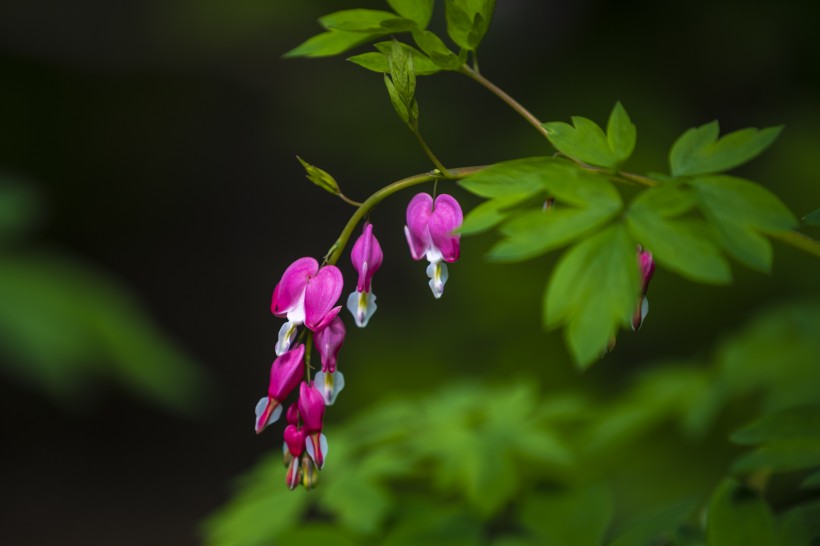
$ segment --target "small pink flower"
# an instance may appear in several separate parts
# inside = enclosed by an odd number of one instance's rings
[[[367,222],[362,233],[354,244],[351,253],[351,260],[359,276],[356,290],[349,295],[347,302],[347,307],[353,315],[356,325],[364,328],[377,308],[375,301],[376,297],[371,290],[372,277],[382,264],[383,254],[378,241],[373,234],[373,227],[371,223]]]
[[[278,420],[282,412],[281,403],[288,395],[298,385],[304,371],[303,357],[305,350],[304,345],[300,344],[294,349],[276,358],[271,367],[268,391],[268,396],[261,398],[256,407],[255,429],[258,434],[268,426]]]
[[[286,476],[286,484],[292,490],[299,485],[301,480],[300,457],[303,453],[305,448],[305,433],[303,429],[299,429],[293,424],[289,424],[284,431],[284,442],[283,446],[284,462],[287,469]]]
[[[338,394],[345,386],[344,377],[342,373],[336,370],[337,356],[344,341],[346,331],[341,318],[337,316],[327,327],[314,335],[314,342],[321,358],[322,366],[322,371],[315,373],[314,384],[321,393],[326,406],[333,405]]]
[[[278,317],[287,317],[287,321],[280,330],[276,347],[277,356],[286,353],[295,337],[297,327],[303,324],[312,331],[317,332],[323,329],[341,311],[341,306],[333,307],[341,294],[343,283],[342,274],[337,267],[330,265],[319,268],[318,262],[314,258],[306,257],[297,260],[286,269],[279,283],[275,286],[272,297],[271,312]]]
[[[638,250],[638,260],[641,273],[641,294],[632,317],[632,327],[635,332],[639,329],[648,313],[649,305],[646,296],[649,284],[653,276],[655,268],[655,264],[651,252],[643,250],[639,245]]]
[[[322,432],[322,422],[325,410],[324,400],[321,394],[313,385],[303,381],[300,386],[299,401],[299,413],[303,422],[303,428],[307,436],[305,443],[307,453],[313,461],[318,469],[322,469],[328,449],[326,437]]]
[[[427,259],[430,264],[427,269],[427,274],[430,279],[429,285],[435,297],[440,298],[449,275],[445,262],[451,263],[458,259],[460,251],[460,235],[452,233],[462,224],[463,214],[460,205],[451,195],[440,194],[435,200],[427,193],[419,193],[409,202],[406,214],[405,234],[414,260]]]

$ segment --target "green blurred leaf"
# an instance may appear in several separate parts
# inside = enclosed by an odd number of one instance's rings
[[[286,53],[282,56],[286,58],[303,57],[321,57],[337,55],[386,35],[393,31],[387,30],[369,33],[335,30],[328,31],[314,36]]]
[[[278,538],[277,544],[291,544],[301,546],[356,546],[362,543],[353,540],[341,533],[338,527],[334,525],[319,523],[305,523],[303,525],[286,529]]]
[[[820,471],[811,474],[802,482],[800,486],[801,488],[814,489],[820,488]]]
[[[387,54],[392,47],[393,41],[388,42],[379,42],[374,44],[378,52],[370,52],[354,56],[346,59],[371,71],[382,73],[389,73],[389,66],[387,58]],[[430,75],[441,71],[443,69],[437,65],[428,57],[421,52],[409,45],[401,43],[400,45],[412,54],[414,67],[416,75]]]
[[[758,317],[742,332],[723,344],[718,351],[719,378],[728,390],[727,394],[737,398],[758,395],[764,412],[769,413],[805,404],[817,404],[817,394],[820,390],[820,371],[816,365],[820,358],[820,338],[817,334],[820,329],[820,303],[815,298],[772,308]]]
[[[717,489],[710,502],[707,518],[707,534],[709,546],[776,546],[774,519],[765,501],[755,492],[741,485],[737,481],[730,479],[724,481]]]
[[[464,387],[460,389],[449,388],[421,407],[422,413],[418,416],[421,426],[414,436],[414,449],[418,450],[421,456],[430,458],[435,462],[433,475],[436,485],[444,491],[457,491],[484,517],[496,513],[514,497],[527,469],[526,461],[537,463],[543,472],[545,468],[564,469],[573,462],[573,456],[562,439],[538,421],[536,395],[531,386],[524,385],[511,389],[476,390]]]
[[[525,498],[519,513],[521,523],[538,537],[538,544],[545,546],[599,546],[613,517],[614,506],[612,496],[608,488],[600,485],[592,485],[546,494],[532,494]]]
[[[622,104],[617,102],[610,115],[607,127],[607,138],[609,146],[617,160],[618,165],[624,162],[631,156],[636,143],[637,133],[636,128]]]
[[[433,14],[434,0],[387,0],[388,4],[399,14],[404,17],[415,21],[420,29],[426,28]]]
[[[438,36],[429,31],[413,31],[413,38],[422,51],[438,66],[447,70],[457,70],[463,65],[465,60],[464,56],[460,56],[451,51]]]
[[[697,194],[701,209],[709,221],[715,226],[719,240],[726,251],[744,264],[757,270],[768,272],[771,268],[772,252],[770,243],[760,233],[784,231],[793,228],[797,222],[795,217],[776,196],[758,184],[745,180],[728,176],[708,176],[692,179],[691,184]]]
[[[208,546],[258,546],[269,544],[288,529],[296,527],[307,507],[311,496],[304,490],[290,491],[285,484],[281,457],[268,457],[252,471],[243,477],[232,500],[221,510],[207,519],[203,526],[204,544]]]
[[[724,284],[731,281],[731,274],[728,263],[715,244],[713,235],[707,223],[698,219],[673,219],[693,203],[691,192],[678,186],[664,186],[643,191],[633,202],[627,215],[627,221],[630,231],[640,244],[651,251],[659,264],[695,281],[718,284]]]
[[[607,546],[653,546],[657,544],[667,544],[663,541],[674,535],[675,531],[687,521],[697,508],[699,503],[695,501],[686,501],[669,506],[665,506],[659,510],[655,509],[651,512],[640,517],[636,523],[632,525]]]
[[[716,173],[725,171],[746,163],[758,155],[772,144],[782,130],[782,126],[768,128],[761,130],[749,128],[733,132],[718,140],[719,125],[716,120],[700,127],[687,130],[673,145],[670,152],[670,162],[672,176],[681,176]]]
[[[16,180],[3,177],[0,181],[0,244],[5,239],[21,234],[29,230],[38,219],[39,215],[40,204],[35,191],[28,186]]]
[[[152,324],[145,314],[121,287],[101,274],[60,256],[43,253],[0,259],[0,349],[6,358],[2,358],[3,370],[42,389],[57,399],[80,400],[95,377],[111,378],[125,388],[173,410],[190,412],[195,410],[203,393],[204,377],[198,368]]]
[[[306,171],[306,177],[314,184],[328,192],[334,195],[338,195],[340,191],[339,186],[334,177],[327,172],[304,161],[301,157],[297,156],[297,159]]]
[[[482,528],[479,521],[447,505],[431,505],[430,500],[425,499],[405,506],[401,509],[404,516],[391,531],[378,543],[382,546],[477,546],[483,544],[482,535]]]
[[[577,364],[584,368],[600,357],[620,325],[628,325],[638,297],[639,279],[635,245],[622,225],[616,225],[592,236],[568,250],[562,257],[555,268],[546,292],[544,308],[544,322],[549,328],[566,322],[568,343]]]
[[[760,469],[775,471],[788,471],[820,466],[820,406],[802,406],[784,410],[764,417],[732,434],[731,441],[744,445],[764,445],[755,451],[742,457],[733,465],[733,469],[738,472]]]
[[[350,31],[354,32],[377,33],[386,31],[395,32],[409,31],[416,28],[416,21],[399,17],[394,13],[380,10],[362,9],[349,9],[332,13],[319,18],[320,25],[329,30]]]
[[[820,501],[811,503],[806,503],[791,509],[779,517],[777,523],[778,546],[804,546],[814,544],[812,541],[820,537]]]
[[[731,434],[731,440],[735,443],[743,445],[752,445],[775,442],[801,440],[820,440],[820,406],[801,406],[781,411],[774,414],[765,416],[751,424]]]
[[[820,226],[820,208],[819,208],[808,214],[801,219],[801,222],[807,225],[814,226]]]

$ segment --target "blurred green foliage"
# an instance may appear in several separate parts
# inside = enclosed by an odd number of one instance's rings
[[[64,253],[29,243],[30,231],[40,217],[39,199],[29,185],[21,181],[4,178],[0,180],[0,327],[0,372],[29,385],[58,402],[69,404],[80,402],[93,388],[95,382],[102,380],[114,382],[129,391],[173,411],[193,412],[203,393],[204,377],[198,366],[163,334],[156,327],[125,289],[112,279]]]
[[[711,356],[650,365],[614,396],[601,398],[588,386],[557,392],[542,392],[530,381],[489,386],[476,382],[454,383],[422,397],[381,403],[327,431],[330,443],[329,461],[316,491],[287,491],[279,455],[269,456],[241,480],[235,498],[205,525],[206,544],[243,546],[286,543],[317,544],[334,536],[353,544],[416,544],[612,546],[641,545],[806,545],[820,535],[820,530],[808,519],[817,501],[794,485],[794,472],[820,468],[817,386],[820,376],[820,301],[793,303],[768,310],[737,334],[717,345]],[[726,436],[756,415],[761,419],[731,435],[735,443],[763,446],[746,453],[731,448]],[[768,491],[778,491],[775,503],[767,499]]]

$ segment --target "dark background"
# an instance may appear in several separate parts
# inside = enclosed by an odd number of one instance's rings
[[[268,314],[270,291],[286,266],[298,256],[324,254],[352,210],[305,182],[295,154],[334,173],[348,195],[359,198],[390,181],[431,168],[392,111],[380,77],[338,59],[282,61],[280,55],[318,31],[317,16],[348,7],[383,8],[382,2],[240,0],[106,1],[17,0],[0,5],[0,170],[30,180],[47,205],[36,240],[74,255],[127,284],[160,326],[208,372],[211,385],[194,416],[179,416],[103,382],[81,400],[58,402],[14,381],[0,382],[0,526],[4,544],[195,544],[199,522],[229,497],[231,480],[280,442],[274,435],[255,438],[250,427],[251,409],[264,390],[279,321]],[[786,124],[777,146],[742,172],[775,191],[800,217],[820,205],[816,165],[820,144],[820,46],[816,1],[687,3],[499,0],[495,19],[480,52],[482,71],[547,122],[581,114],[603,123],[615,100],[623,101],[639,129],[638,151],[630,166],[636,172],[663,171],[668,147],[684,129],[718,118],[724,130]],[[778,245],[773,278],[736,268],[736,289],[697,286],[660,272],[652,289],[653,310],[640,342],[622,340],[610,366],[598,366],[582,379],[572,370],[559,334],[540,334],[537,313],[551,258],[511,267],[481,265],[492,236],[464,240],[462,264],[453,265],[445,299],[432,302],[421,265],[409,261],[401,230],[407,195],[381,205],[374,220],[387,259],[375,282],[380,308],[367,332],[349,334],[344,367],[349,386],[329,419],[341,419],[377,398],[424,389],[467,374],[490,382],[510,372],[493,364],[507,350],[524,357],[519,369],[552,386],[592,380],[606,389],[633,364],[655,354],[685,356],[705,350],[746,315],[781,297],[817,292],[811,259]],[[502,103],[462,76],[447,73],[418,80],[422,131],[446,166],[470,165],[550,152],[538,135]],[[390,351],[417,351],[420,364],[391,381]],[[451,364],[444,369],[424,360],[430,349]],[[457,191],[467,210],[477,201]]]

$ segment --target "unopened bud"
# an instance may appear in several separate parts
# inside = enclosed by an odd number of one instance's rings
[[[297,160],[301,163],[306,172],[306,177],[316,185],[330,193],[336,195],[340,194],[340,188],[334,177],[327,172],[304,161],[301,157],[297,156]]]

